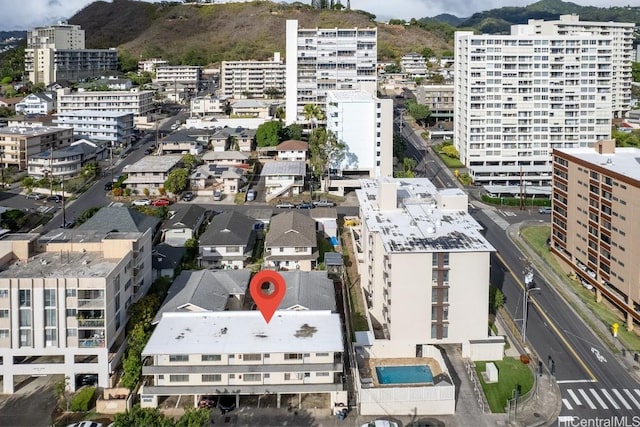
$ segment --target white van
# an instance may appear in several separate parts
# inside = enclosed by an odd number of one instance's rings
[[[216,201],[221,201],[222,199],[222,195],[221,190],[214,190],[213,195],[213,200]]]

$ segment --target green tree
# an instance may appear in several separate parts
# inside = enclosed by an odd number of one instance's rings
[[[131,410],[123,413],[117,413],[114,418],[114,427],[152,426],[157,427],[174,427],[175,423],[171,419],[166,417],[156,408],[141,408],[138,403],[131,408]]]
[[[189,171],[185,168],[177,168],[170,172],[166,179],[164,183],[164,188],[171,193],[176,197],[180,193],[186,189],[188,184]]]
[[[490,285],[489,292],[489,312],[492,314],[496,314],[499,308],[503,306],[505,302],[505,297],[502,291],[494,285]]]
[[[431,113],[430,109],[427,105],[419,104],[413,100],[409,100],[406,104],[408,114],[412,116],[416,121],[421,122],[425,122]]]
[[[36,179],[30,176],[26,176],[28,177],[23,178],[21,182],[21,186],[26,189],[30,193],[33,188],[36,184]]]
[[[185,257],[187,261],[191,262],[195,260],[199,254],[199,247],[198,240],[194,238],[192,238],[187,240],[184,244],[186,250]]]
[[[284,120],[286,117],[286,112],[284,108],[285,107],[279,106],[276,108],[275,117],[280,120]]]
[[[458,159],[459,157],[459,153],[455,146],[451,145],[446,145],[441,148],[441,153],[451,158]]]
[[[632,62],[631,69],[632,77],[634,82],[640,82],[640,62]]]
[[[390,74],[397,74],[402,72],[401,66],[397,63],[393,64],[391,64],[385,67],[385,73]]]
[[[256,133],[256,140],[258,147],[262,147],[277,146],[280,141],[279,136],[282,129],[282,123],[279,121],[269,121],[264,123],[263,123],[257,128]]]
[[[315,128],[317,125],[317,121],[321,121],[324,120],[324,112],[322,108],[318,105],[314,104],[306,104],[303,108],[303,115],[305,119],[309,125],[309,128]]]
[[[139,300],[131,305],[128,310],[129,320],[129,327],[132,328],[136,325],[141,325],[147,333],[151,328],[151,323],[159,307],[161,302],[158,296],[154,294],[147,294]]]
[[[302,126],[296,123],[293,123],[288,126],[284,127],[281,132],[280,139],[281,141],[288,140],[299,140],[302,138],[303,130]]]
[[[422,49],[421,53],[428,61],[428,59],[436,56],[435,52],[430,48],[428,47],[426,47]]]
[[[28,218],[27,213],[20,209],[10,209],[0,214],[0,227],[11,230],[13,232],[17,232],[25,225]]]
[[[282,91],[274,87],[269,87],[264,90],[264,94],[267,98],[271,98],[272,99],[281,97],[283,93]]]
[[[198,157],[192,154],[188,153],[183,155],[181,159],[182,163],[186,169],[190,171],[200,164],[200,161]]]
[[[135,57],[127,51],[119,49],[118,53],[118,57],[119,69],[124,73],[132,72],[136,72],[138,68],[138,61],[136,57]]]
[[[429,81],[433,84],[444,84],[445,80],[445,79],[443,75],[438,73],[434,73],[429,77]]]
[[[185,410],[185,412],[178,420],[175,424],[175,427],[202,427],[207,425],[210,418],[211,412],[209,409],[204,409],[202,408],[198,409],[191,407]]]
[[[90,218],[98,211],[102,208],[98,207],[92,207],[83,212],[83,213],[76,218],[76,224],[80,225],[81,224],[85,222]]]
[[[400,161],[405,158],[405,154],[407,147],[407,142],[405,138],[399,133],[394,133],[393,138],[393,156]]]
[[[407,157],[403,157],[403,170],[395,173],[394,176],[398,178],[415,178],[415,172],[414,172],[417,162],[413,158]]]
[[[310,164],[312,173],[315,177],[319,177],[324,171],[330,168],[336,168],[340,166],[346,154],[346,145],[342,142],[337,140],[334,134],[324,128],[316,128],[311,133],[309,137]]]
[[[230,150],[237,151],[239,151],[240,148],[239,145],[238,137],[234,135],[233,135],[231,136],[230,137],[230,145],[229,143]]]
[[[139,381],[142,371],[142,360],[141,353],[150,336],[150,332],[145,331],[145,325],[142,323],[135,323],[128,333],[127,341],[128,345],[128,348],[126,356],[123,361],[123,373],[121,379],[122,385],[130,390],[133,390]]]
[[[94,162],[89,162],[85,164],[82,168],[82,172],[83,176],[87,179],[90,179],[100,174],[100,167],[98,162],[96,161],[92,161]]]

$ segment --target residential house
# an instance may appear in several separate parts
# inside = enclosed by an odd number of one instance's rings
[[[266,199],[268,201],[280,196],[286,197],[300,194],[303,190],[306,173],[306,163],[303,161],[278,161],[274,161],[266,162],[262,168],[261,175],[265,180]]]
[[[339,245],[337,218],[338,219],[337,211],[335,208],[323,207],[318,207],[313,209],[309,212],[310,216],[316,221],[317,231],[323,233],[324,237],[335,246]]]
[[[35,115],[39,114],[41,115],[45,115],[56,109],[56,92],[41,92],[39,93],[33,93],[26,96],[19,102],[15,106],[15,110],[16,114]]]
[[[309,145],[307,142],[298,140],[287,140],[282,142],[276,146],[277,155],[277,159],[283,161],[306,161],[309,149]]]
[[[342,328],[339,314],[328,311],[291,311],[279,310],[267,325],[259,311],[222,311],[210,312],[164,313],[142,353],[144,385],[140,389],[142,407],[157,407],[159,396],[188,396],[195,402],[200,395],[226,395],[236,397],[236,408],[240,403],[240,396],[257,396],[276,393],[276,406],[280,407],[283,395],[297,395],[300,400],[303,394],[328,394],[327,409],[347,404],[343,381],[343,349]]]
[[[182,259],[187,249],[183,246],[172,246],[165,243],[161,243],[153,247],[152,256],[152,280],[154,281],[162,277],[166,277],[172,280],[181,266]]]
[[[160,188],[164,188],[164,184],[170,172],[181,166],[181,156],[147,156],[135,163],[125,166],[122,172],[128,174],[124,183],[127,187],[137,191],[141,194],[147,189],[150,195],[160,195]]]
[[[251,258],[256,240],[255,220],[235,210],[228,210],[213,217],[204,233],[200,236],[199,245],[201,266],[208,268],[229,268],[240,269],[244,268],[247,261]]]
[[[336,312],[336,294],[333,280],[329,279],[326,271],[306,271],[296,270],[294,271],[283,271],[279,273],[285,281],[286,285],[286,293],[279,305],[277,310],[293,310],[297,311],[306,310],[327,310],[332,312]]]
[[[249,269],[227,270],[208,270],[185,270],[174,280],[169,289],[165,300],[151,322],[156,325],[166,313],[211,312],[219,312],[233,310],[241,310],[244,306],[246,294],[252,273]]]
[[[169,154],[185,154],[200,155],[203,150],[203,141],[196,136],[192,136],[187,132],[181,129],[181,131],[169,134],[159,142],[158,154],[162,155]]]
[[[241,127],[237,127],[235,128],[223,128],[218,130],[211,138],[211,144],[214,151],[237,150],[235,151],[250,152],[254,148],[256,129],[248,129]]]
[[[242,168],[248,168],[250,164],[250,156],[247,152],[235,151],[231,150],[227,151],[215,151],[211,150],[204,153],[202,157],[203,162],[207,164],[215,164],[219,166],[230,166]]]
[[[67,179],[76,177],[82,174],[84,165],[90,162],[103,160],[106,156],[106,150],[104,146],[100,146],[90,141],[84,140],[80,140],[75,142],[68,146],[58,149],[41,152],[30,157],[28,161],[28,175],[36,179],[40,179],[48,176],[52,176],[56,179]]]
[[[0,97],[0,107],[4,107],[10,109],[10,110],[15,111],[16,105],[20,103],[23,99],[22,97],[14,97],[10,98]]]
[[[73,127],[75,136],[81,138],[86,138],[106,142],[112,147],[117,147],[129,145],[132,141],[134,128],[134,117],[133,113],[127,112],[92,110],[74,110],[59,113],[55,115],[56,117],[53,121],[56,125]]]
[[[228,103],[227,99],[222,99],[212,95],[208,95],[204,96],[198,96],[190,99],[191,113],[198,116],[217,115],[221,115],[226,114]]]
[[[187,241],[191,239],[197,239],[199,234],[199,230],[206,217],[206,210],[201,206],[194,204],[188,204],[184,205],[178,205],[177,209],[167,221],[163,229],[164,237],[164,242],[172,246],[184,246]]]
[[[31,156],[42,152],[52,148],[58,148],[69,146],[73,140],[73,129],[66,127],[53,127],[49,126],[27,127],[18,127],[13,126],[0,128],[0,146],[2,146],[2,150],[0,150],[0,162],[4,168],[14,167],[20,170],[25,170],[28,165],[28,160]]]
[[[0,272],[0,356],[0,375],[4,394],[12,394],[20,378],[36,375],[56,375],[69,378],[68,387],[73,392],[80,378],[88,374],[96,374],[99,387],[109,387],[110,379],[126,348],[125,328],[128,320],[127,308],[136,300],[136,292],[145,293],[147,289],[141,286],[136,289],[136,283],[151,282],[151,233],[125,233],[72,229],[56,230],[42,236],[35,234],[6,234],[0,237],[0,258],[4,264]],[[148,242],[148,251],[142,251],[143,242]],[[31,363],[19,363],[29,358]]]
[[[308,216],[296,211],[292,211],[275,215],[271,220],[268,232],[265,237],[264,261],[267,268],[273,268],[281,270],[292,270],[299,269],[303,271],[310,271],[316,268],[318,253],[318,248],[315,221]]]
[[[230,105],[231,109],[231,114],[236,117],[259,118],[269,118],[276,112],[273,103],[262,100],[254,99],[239,99],[237,100],[231,101]]]
[[[247,181],[246,170],[241,168],[226,166],[219,166],[215,164],[206,164],[198,167],[189,177],[190,183],[190,188],[199,192],[218,189],[224,194],[232,195],[238,193],[240,189],[244,187]]]

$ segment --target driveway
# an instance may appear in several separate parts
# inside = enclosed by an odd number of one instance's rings
[[[0,395],[0,426],[23,427],[44,427],[49,426],[53,423],[51,417],[56,404],[53,388],[55,381],[59,380],[59,376],[51,376],[37,377],[20,388],[15,394],[9,395]]]

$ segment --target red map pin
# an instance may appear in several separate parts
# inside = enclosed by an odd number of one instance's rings
[[[250,283],[250,294],[267,323],[269,323],[273,315],[277,309],[286,292],[286,284],[284,279],[280,274],[273,270],[262,270],[253,277]],[[269,284],[273,284],[273,289],[269,286]]]

